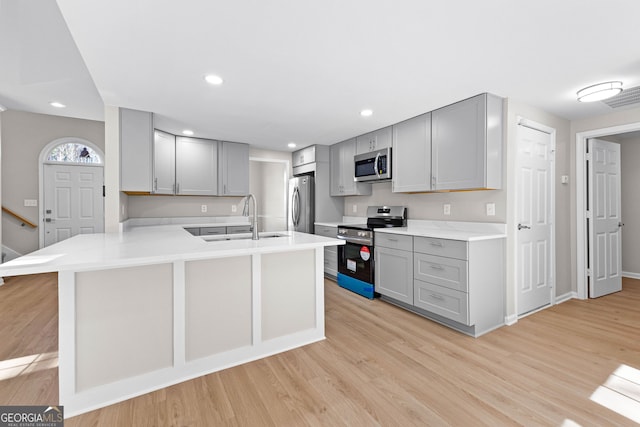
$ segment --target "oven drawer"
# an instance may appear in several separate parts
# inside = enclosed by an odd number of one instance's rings
[[[464,292],[468,292],[467,267],[467,261],[456,259],[416,253],[414,253],[414,278],[420,280],[436,284],[450,289]]]
[[[439,315],[466,325],[469,325],[468,300],[468,294],[463,292],[458,291],[418,280],[414,280],[414,305],[420,308]]]
[[[394,234],[375,232],[375,246],[385,247],[393,249],[397,249],[407,251],[413,251],[413,236]]]
[[[414,251],[416,252],[440,256],[465,260],[468,259],[467,252],[467,242],[463,241],[455,240],[426,237],[420,237],[416,236],[414,239]]]

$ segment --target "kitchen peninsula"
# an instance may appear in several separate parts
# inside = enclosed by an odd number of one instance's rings
[[[119,233],[79,235],[4,264],[0,268],[2,277],[57,271],[59,287],[59,399],[69,417],[183,381],[324,339],[324,310],[323,263],[324,247],[343,244],[340,240],[295,232],[271,233],[259,240],[244,238],[211,241],[192,235],[177,225],[142,227]]]

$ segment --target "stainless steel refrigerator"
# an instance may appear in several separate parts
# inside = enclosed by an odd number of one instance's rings
[[[312,234],[314,233],[314,204],[315,199],[314,192],[314,178],[311,176],[300,176],[292,178],[289,182],[288,217],[288,229],[294,231],[302,232]]]

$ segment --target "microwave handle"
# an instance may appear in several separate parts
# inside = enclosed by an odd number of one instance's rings
[[[379,165],[380,153],[377,153],[374,163],[374,171],[378,179],[379,178],[381,177],[378,171],[379,171]]]

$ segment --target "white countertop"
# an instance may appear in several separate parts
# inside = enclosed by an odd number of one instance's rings
[[[407,220],[407,227],[387,228],[375,229],[376,233],[385,233],[437,238],[454,240],[473,241],[506,238],[506,224],[496,223],[479,223],[467,222],[445,221]]]
[[[332,221],[326,222],[327,221],[318,222],[314,222],[315,226],[320,226],[337,227],[344,224],[366,224],[368,218],[364,217],[356,217],[344,216],[342,221],[330,222]]]
[[[265,238],[255,241],[251,239],[207,242],[198,236],[193,236],[178,225],[137,227],[125,232],[77,235],[71,238],[0,265],[0,277],[61,271],[84,271],[115,267],[164,263],[182,260],[192,260],[275,252],[282,252],[345,244],[341,240],[303,233],[282,231],[285,237]]]

